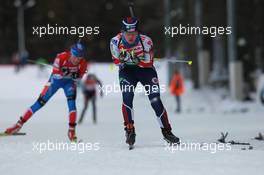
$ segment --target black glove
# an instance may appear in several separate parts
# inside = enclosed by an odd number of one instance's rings
[[[71,76],[73,79],[78,79],[80,75],[79,74],[78,72],[73,72]]]
[[[70,71],[69,68],[65,67],[62,67],[61,70],[63,72],[63,76],[65,76],[69,75]]]
[[[132,61],[135,65],[139,63],[140,59],[139,57],[131,53],[130,52],[130,56]]]
[[[124,62],[128,61],[127,52],[126,51],[122,51],[119,56],[119,58],[121,62],[122,63],[126,63]]]

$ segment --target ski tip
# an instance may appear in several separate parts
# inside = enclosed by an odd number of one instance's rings
[[[26,133],[15,133],[11,135],[19,135],[17,136],[22,135],[20,136],[25,135],[26,135]]]
[[[0,136],[23,136],[27,134],[25,133],[20,132],[18,133],[8,134],[4,132],[2,132],[1,131]]]

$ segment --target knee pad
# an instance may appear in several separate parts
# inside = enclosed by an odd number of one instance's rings
[[[150,99],[151,105],[154,110],[156,114],[156,116],[160,116],[164,110],[164,107],[159,96],[151,98]]]
[[[75,111],[76,109],[76,105],[75,100],[71,99],[68,99],[67,104],[68,102],[68,106],[69,112],[71,111]]]
[[[153,104],[160,101],[160,97],[158,96],[157,96],[150,98],[151,105],[152,104]]]
[[[67,96],[67,100],[69,101],[72,100],[76,100],[76,95],[69,95],[71,96]]]
[[[37,100],[40,105],[43,106],[47,103],[46,102],[42,97],[43,96],[39,96],[39,98]]]

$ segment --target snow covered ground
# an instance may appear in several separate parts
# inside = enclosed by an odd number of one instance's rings
[[[183,114],[174,114],[175,106],[174,98],[167,93],[162,93],[162,100],[167,109],[174,133],[181,138],[184,143],[215,143],[220,137],[220,132],[229,132],[227,140],[233,140],[241,142],[250,142],[254,150],[248,150],[248,146],[232,146],[232,150],[216,150],[210,149],[206,151],[202,150],[170,150],[163,140],[154,114],[147,98],[142,94],[136,95],[134,103],[137,139],[135,149],[130,151],[124,142],[125,138],[122,124],[121,105],[121,94],[111,94],[102,98],[98,98],[98,125],[93,125],[91,121],[91,110],[88,111],[83,125],[77,126],[77,134],[83,141],[76,150],[72,149],[57,150],[40,150],[40,143],[43,149],[50,143],[57,144],[63,142],[71,146],[67,138],[67,132],[68,126],[66,102],[62,91],[58,92],[43,109],[38,112],[24,127],[21,132],[26,132],[27,136],[0,137],[0,174],[13,175],[36,174],[40,175],[53,174],[63,175],[72,174],[144,174],[155,174],[159,175],[168,174],[190,175],[197,174],[221,175],[242,174],[262,175],[264,171],[264,141],[259,141],[252,139],[260,132],[264,133],[264,107],[253,103],[243,104],[221,99],[218,91],[210,90],[193,91],[190,87],[191,83],[187,82],[187,91],[183,98]],[[0,78],[1,82],[0,91],[0,131],[15,123],[20,115],[36,100],[39,92],[47,80],[46,76],[38,79],[36,67],[29,66],[18,75],[14,74],[13,67],[0,67]],[[91,67],[91,71],[96,73],[106,85],[117,81],[117,70],[106,63]],[[166,83],[166,67],[162,64],[157,67],[161,83]],[[80,93],[77,101],[78,111],[82,108],[82,97]],[[86,150],[82,149],[86,143]],[[245,147],[247,150],[240,150]]]

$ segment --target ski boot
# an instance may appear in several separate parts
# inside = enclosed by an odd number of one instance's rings
[[[77,142],[77,138],[75,130],[76,123],[71,123],[69,124],[68,137],[71,142]]]
[[[170,144],[179,144],[180,143],[180,139],[174,135],[171,131],[171,129],[168,129],[162,128],[162,135],[164,136],[164,140],[168,142]]]
[[[19,132],[19,131],[22,127],[25,122],[26,122],[21,116],[20,119],[15,125],[11,127],[6,129],[5,134],[11,135]]]
[[[134,128],[133,124],[128,124],[125,129],[126,133],[126,142],[129,146],[130,151],[132,148],[133,150],[133,144],[134,146],[136,136],[135,132],[135,128]]]

